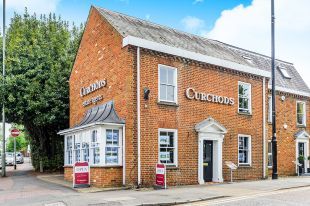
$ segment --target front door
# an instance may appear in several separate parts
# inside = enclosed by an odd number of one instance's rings
[[[299,168],[299,173],[304,173],[305,171],[304,172],[305,164],[305,143],[303,143],[299,142],[298,145],[298,160],[301,165]]]
[[[204,140],[203,143],[203,177],[205,182],[209,182],[212,181],[213,173],[213,142],[211,141]]]

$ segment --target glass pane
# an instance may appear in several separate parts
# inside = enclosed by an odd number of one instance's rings
[[[239,107],[240,111],[248,111],[249,108],[248,99],[244,98],[241,98],[240,96],[239,101]]]
[[[166,92],[167,94],[166,87],[168,86],[164,85],[160,85],[160,99],[162,100],[166,100],[167,99],[167,95]]]
[[[174,86],[167,86],[167,100],[170,101],[174,101]]]
[[[95,130],[93,131],[92,132],[92,142],[97,142],[97,131]]]
[[[119,137],[119,130],[113,130],[113,145],[117,146],[118,145]]]
[[[268,153],[272,153],[272,143],[270,142],[268,142]]]
[[[248,96],[249,94],[249,85],[243,84],[239,84],[239,95],[244,96]]]
[[[272,159],[272,155],[269,154],[268,157],[268,166],[271,167],[273,162]]]
[[[297,114],[297,123],[299,124],[303,124],[303,114]]]
[[[165,83],[166,85],[167,81],[167,75],[168,77],[167,73],[167,70],[164,68],[160,68],[160,83]]]
[[[240,151],[239,149],[239,158],[238,156],[239,160],[239,163],[244,163],[245,161],[245,159],[243,151]]]
[[[174,74],[175,70],[173,69],[168,69],[168,84],[175,85],[174,76]]]
[[[117,164],[118,162],[118,148],[116,147],[107,147],[106,150],[106,163],[109,164]]]
[[[174,133],[173,132],[169,132],[168,134],[169,138],[169,147],[174,147]]]
[[[107,129],[106,132],[106,144],[108,145],[112,145],[113,143],[113,134],[111,129]]]
[[[246,149],[247,151],[248,147],[248,138],[244,137],[244,149]]]
[[[303,113],[303,103],[297,103],[297,113]]]

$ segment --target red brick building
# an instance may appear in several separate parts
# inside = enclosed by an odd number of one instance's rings
[[[268,168],[272,167],[270,150],[271,128],[269,123],[270,61],[269,57],[219,42],[182,32],[146,21],[92,6],[70,78],[70,128],[59,133],[65,136],[65,179],[72,180],[72,164],[77,161],[89,161],[91,168],[91,184],[102,187],[129,185],[151,186],[155,182],[155,163],[165,163],[167,170],[167,185],[202,184],[209,181],[220,182],[230,179],[230,174],[226,162],[231,161],[239,167],[234,173],[234,179],[259,179],[269,177]],[[276,82],[277,127],[279,175],[294,175],[298,169],[294,162],[300,156],[304,156],[302,172],[307,172],[309,151],[309,103],[310,91],[292,64],[277,59]]]

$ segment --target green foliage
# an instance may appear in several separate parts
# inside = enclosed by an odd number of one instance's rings
[[[44,169],[48,170],[58,168],[63,165],[63,159],[60,154],[63,154],[63,138],[56,134],[61,129],[68,128],[69,116],[69,94],[68,81],[81,36],[82,32],[82,26],[78,27],[75,26],[69,27],[68,23],[58,18],[53,14],[46,16],[29,15],[26,9],[24,15],[15,14],[7,31],[6,46],[7,50],[6,69],[7,72],[5,88],[1,88],[5,96],[6,113],[9,121],[24,125],[28,133],[32,151],[33,163],[36,169],[40,160],[44,162]]]
[[[22,151],[27,151],[27,148],[29,143],[28,138],[29,140],[29,136],[25,130],[24,132],[24,127],[21,125],[12,125],[12,128],[16,128],[19,129],[20,133],[21,134],[17,137],[15,137],[16,139],[16,150],[17,152]],[[14,150],[14,138],[10,137],[8,141],[7,147],[7,151],[9,152],[13,152]]]
[[[301,155],[298,157],[299,162],[304,162],[305,161],[305,157]]]

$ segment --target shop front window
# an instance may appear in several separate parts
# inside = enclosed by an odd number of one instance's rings
[[[106,132],[106,145],[105,156],[105,160],[106,164],[118,164],[119,154],[119,130],[111,129],[107,129]]]
[[[69,135],[65,137],[65,165],[72,165],[76,162],[89,162],[90,165],[100,166],[109,165],[122,165],[122,137],[122,130],[117,128],[103,128],[101,129],[95,129],[76,133],[73,135]]]
[[[239,135],[238,140],[238,161],[239,165],[250,165],[251,163],[251,140],[249,135]]]
[[[98,165],[96,164],[100,164],[100,146],[99,148],[100,143],[98,142],[97,131],[98,130],[93,130],[91,136],[91,143],[92,159],[91,164]]]
[[[72,163],[72,155],[73,145],[72,138],[73,140],[72,136],[68,136],[67,138],[66,149],[66,164],[67,164],[71,165]]]
[[[177,134],[176,130],[166,129],[160,129],[159,132],[159,162],[162,163],[169,165],[175,165],[176,167],[177,161],[177,152],[176,154],[177,148],[176,150],[177,144],[176,145],[177,138]]]

